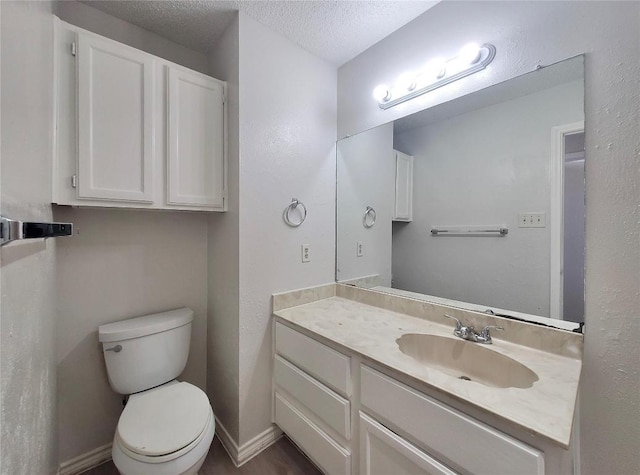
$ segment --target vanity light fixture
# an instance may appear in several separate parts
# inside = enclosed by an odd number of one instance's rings
[[[375,88],[373,94],[381,109],[387,109],[403,102],[414,98],[484,69],[495,58],[496,48],[490,44],[479,46],[474,43],[469,43],[462,48],[457,56],[448,60],[440,59],[435,59],[428,63],[422,70],[415,73],[403,73],[398,79],[394,86],[380,85]]]

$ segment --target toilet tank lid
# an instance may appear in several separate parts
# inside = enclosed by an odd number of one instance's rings
[[[190,308],[184,307],[178,309],[129,319],[99,326],[98,330],[100,342],[109,342],[120,341],[158,333],[173,329],[187,324],[193,322],[193,312]]]

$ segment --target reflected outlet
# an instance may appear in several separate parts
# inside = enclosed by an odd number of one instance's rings
[[[542,212],[534,212],[530,213],[519,213],[519,227],[524,228],[542,228],[546,227],[546,213]]]

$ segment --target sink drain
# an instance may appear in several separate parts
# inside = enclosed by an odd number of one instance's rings
[[[457,378],[463,380],[467,381],[471,381],[472,380],[468,377],[463,375],[461,376],[460,376]]]

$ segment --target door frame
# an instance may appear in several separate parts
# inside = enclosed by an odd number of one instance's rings
[[[556,319],[563,319],[563,272],[564,244],[563,240],[564,218],[564,174],[565,136],[577,133],[584,132],[584,120],[553,127],[551,131],[550,178],[550,215],[549,219],[550,231],[550,310],[549,317]]]

